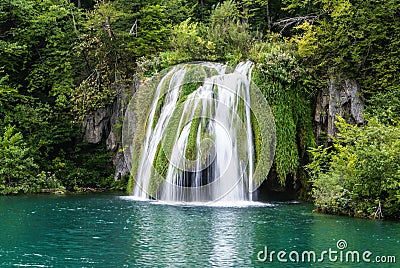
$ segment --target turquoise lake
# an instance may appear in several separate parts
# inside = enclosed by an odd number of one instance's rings
[[[400,259],[400,223],[386,221],[357,219],[312,213],[312,205],[295,202],[272,203],[261,206],[231,207],[168,205],[155,202],[135,201],[127,197],[108,194],[83,194],[81,195],[40,195],[5,197],[0,197],[0,267],[7,267],[311,267],[399,267]],[[315,253],[315,261],[310,251]]]

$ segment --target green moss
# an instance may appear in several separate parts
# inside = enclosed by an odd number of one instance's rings
[[[153,172],[150,178],[149,186],[148,191],[149,195],[153,197],[156,197],[159,189],[162,185],[164,182],[167,175],[169,165],[169,161],[166,155],[161,142],[160,142],[158,146],[157,145],[156,157],[154,158],[153,167],[155,168],[155,172]]]
[[[253,112],[251,112],[251,116],[250,116],[253,133],[254,151],[255,165],[257,166],[260,162],[260,158],[262,142],[262,139],[259,125],[257,121]]]
[[[209,77],[213,76],[218,75],[218,71],[214,69],[206,68],[204,68],[205,72],[206,72],[206,76]]]
[[[165,98],[169,91],[169,87],[172,76],[171,74],[170,76],[166,78],[161,86],[160,93],[159,97],[157,101],[155,112],[152,124],[152,128],[154,129],[159,119],[164,103]]]
[[[204,82],[204,81],[207,76],[206,70],[204,67],[199,64],[193,64],[195,65],[190,65],[186,66],[186,72],[182,83],[182,87],[179,95],[178,104],[182,103],[186,100],[188,95],[189,95],[200,87]]]
[[[198,156],[197,155],[197,139],[199,128],[200,123],[202,118],[200,117],[202,108],[200,104],[196,109],[194,113],[193,118],[191,122],[190,130],[187,142],[185,154],[185,158],[189,160],[196,160]],[[199,131],[203,132],[202,129]],[[202,134],[201,132],[201,136],[203,136]]]
[[[179,130],[179,125],[181,118],[181,117],[183,110],[183,106],[181,105],[182,106],[177,106],[177,107],[174,111],[170,119],[166,128],[165,134],[162,141],[163,150],[165,154],[169,156],[172,155],[172,151],[177,135],[181,133],[181,132],[183,128],[182,126]]]
[[[309,90],[307,85],[303,84],[303,81],[307,81],[305,71],[296,58],[293,52],[287,46],[274,44],[270,44],[259,47],[255,55],[256,67],[253,71],[253,80],[262,92],[271,106],[276,126],[276,149],[274,162],[281,184],[285,184],[286,178],[291,173],[296,179],[298,174],[304,174],[304,172],[298,172],[301,167],[301,156],[305,155],[307,148],[315,144],[314,134],[313,133]],[[258,139],[255,134],[256,158],[258,163],[260,160]]]
[[[212,156],[215,151],[213,150],[214,148],[214,141],[212,136],[208,133],[203,133],[201,139],[201,144],[200,161],[202,165],[206,164],[207,159]]]
[[[275,119],[277,138],[277,146],[276,150],[275,161],[276,169],[278,173],[279,180],[283,186],[285,184],[286,176],[290,174],[290,173],[295,174],[297,169],[299,166],[299,155],[296,140],[296,127],[291,109],[282,103],[273,107]]]
[[[238,151],[240,161],[241,159],[245,164],[248,160],[248,156],[249,157],[247,153],[248,149],[248,145],[247,141],[248,139],[247,132],[246,113],[245,115],[244,103],[243,99],[240,98],[238,103],[236,115],[235,119],[239,121],[237,122],[238,128],[236,129],[237,133]]]
[[[126,188],[126,193],[128,194],[132,194],[134,189],[134,183],[135,185],[134,179],[132,175],[130,175],[128,181]]]
[[[218,90],[218,86],[214,85],[213,86],[213,91],[215,96],[218,96],[219,91]]]
[[[155,89],[157,85],[161,79],[166,74],[168,70],[161,73],[158,78],[150,81],[145,81],[138,91],[133,99],[133,102],[129,105],[127,109],[127,113],[131,113],[136,120],[136,122],[146,122],[146,124],[136,124],[135,134],[133,136],[129,136],[125,137],[125,141],[126,140],[132,139],[132,145],[130,145],[133,150],[131,153],[132,157],[131,168],[131,175],[128,181],[127,191],[131,194],[135,187],[137,175],[139,167],[140,161],[140,157],[143,152],[143,146],[147,128],[149,115],[149,111],[151,111],[152,103],[155,97]],[[122,148],[125,150],[129,150],[131,148]],[[138,110],[137,107],[142,107]]]
[[[245,109],[244,100],[241,98],[239,98],[237,108],[237,112],[236,112],[240,118],[241,121],[244,122],[245,122]]]
[[[163,94],[158,100],[156,107],[156,108],[153,120],[152,127],[154,129],[159,119],[164,102],[166,94]]]
[[[180,104],[186,101],[188,96],[200,87],[203,83],[201,82],[189,82],[191,83],[187,83],[183,85],[182,86],[182,87],[180,95],[178,102],[178,104]]]
[[[250,95],[252,102],[251,112],[250,117],[253,133],[254,152],[255,162],[255,172],[253,175],[253,181],[256,186],[260,184],[267,176],[274,158],[276,133],[274,119],[270,108],[264,101],[258,101],[265,97],[257,90],[251,90]]]
[[[185,154],[186,159],[191,160],[196,160],[197,158],[197,136],[200,122],[200,118],[198,117],[196,118],[195,118],[191,121],[191,125],[189,135],[187,142]]]

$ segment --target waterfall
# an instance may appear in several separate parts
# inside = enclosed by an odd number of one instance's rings
[[[221,64],[205,62],[178,65],[163,74],[154,90],[150,104],[139,103],[140,96],[136,96],[131,108],[136,112],[127,112],[124,124],[129,129],[134,125],[134,129],[123,131],[134,134],[123,136],[127,159],[131,163],[134,184],[133,195],[142,198],[152,198],[172,202],[249,201],[252,197],[252,193],[264,179],[254,177],[267,177],[256,170],[256,160],[264,159],[263,165],[270,168],[273,156],[263,157],[256,157],[256,154],[271,154],[275,147],[274,135],[264,136],[263,149],[256,153],[255,137],[262,141],[261,130],[275,134],[271,111],[266,104],[259,104],[261,100],[265,101],[261,94],[254,90],[251,81],[252,61],[239,63],[233,71]],[[268,119],[265,124],[258,124],[259,118],[264,116]],[[147,86],[145,91],[148,99],[151,86]],[[255,111],[253,107],[263,107],[263,111]],[[258,132],[253,129],[256,121]]]

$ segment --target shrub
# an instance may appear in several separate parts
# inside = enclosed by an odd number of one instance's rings
[[[333,145],[329,148],[318,147],[310,150],[313,157],[312,162],[306,166],[313,176],[313,194],[317,209],[327,213],[345,214],[362,217],[371,217],[380,216],[376,213],[380,207],[384,217],[396,219],[400,218],[400,127],[384,125],[374,118],[370,119],[367,125],[360,127],[348,124],[340,117],[337,125],[339,132],[338,137],[332,139]]]

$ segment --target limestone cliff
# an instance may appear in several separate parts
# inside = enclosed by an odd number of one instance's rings
[[[96,111],[86,117],[83,123],[83,140],[89,143],[98,144],[102,142],[106,142],[107,149],[111,150],[114,154],[113,161],[115,168],[115,173],[114,178],[117,180],[130,173],[126,163],[122,149],[121,134],[123,121],[127,105],[137,86],[136,83],[134,86],[128,87],[120,86],[118,90],[116,90],[116,96],[112,104],[107,105],[107,106]]]
[[[329,142],[331,141],[331,136],[335,135],[337,131],[335,125],[336,117],[340,116],[346,119],[347,122],[355,124],[363,124],[364,122],[363,111],[365,106],[361,91],[355,80],[346,77],[342,75],[337,75],[330,78],[328,82],[328,86],[318,94],[316,101],[316,106],[314,118],[316,125],[316,134],[318,143]]]

